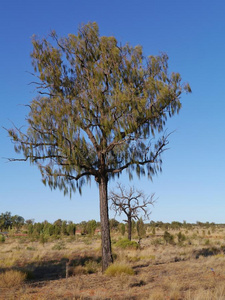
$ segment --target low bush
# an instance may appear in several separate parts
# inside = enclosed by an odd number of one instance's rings
[[[62,250],[66,248],[64,243],[62,242],[60,242],[56,244],[52,247],[52,250]]]
[[[133,275],[134,275],[134,272],[132,268],[128,265],[124,264],[115,263],[111,265],[110,265],[105,272],[105,275],[110,276],[118,276],[122,274]]]
[[[151,243],[151,244],[155,246],[160,245],[162,245],[164,243],[162,239],[163,238],[155,238],[157,239],[153,239]]]
[[[0,243],[6,242],[5,241],[5,236],[1,234],[0,235]]]
[[[206,239],[204,243],[206,245],[210,245],[210,240],[208,239]]]
[[[180,232],[177,234],[178,239],[178,243],[181,244],[186,240],[186,236]]]
[[[96,273],[100,268],[100,265],[95,261],[89,260],[85,262],[85,267],[88,274]]]
[[[163,237],[167,245],[168,244],[174,244],[174,236],[167,231],[165,231]]]
[[[73,268],[71,268],[71,273],[69,269],[69,275],[75,276],[76,275],[82,275],[87,274],[87,271],[85,267],[80,265],[78,266],[77,266]]]
[[[26,274],[19,271],[14,270],[10,270],[0,274],[0,288],[9,288],[16,287],[22,284],[26,279]]]
[[[129,239],[125,238],[126,239],[122,239],[118,241],[115,245],[117,247],[124,248],[122,249],[130,248],[137,249],[138,247],[138,243],[134,241],[130,241]]]
[[[31,251],[35,251],[36,249],[36,248],[28,246],[27,249],[27,250]]]
[[[48,242],[49,238],[49,235],[42,233],[41,232],[39,239],[40,243],[44,245],[44,244]]]

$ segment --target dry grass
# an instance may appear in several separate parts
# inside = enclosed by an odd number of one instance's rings
[[[0,275],[0,288],[11,288],[19,286],[26,280],[26,274],[19,271],[13,270],[8,270],[10,271],[6,271],[1,274]]]
[[[105,272],[105,275],[110,276],[112,277],[122,275],[120,274],[134,275],[134,272],[132,268],[128,265],[120,262],[121,263],[115,263],[109,266]]]
[[[225,264],[223,251],[225,232],[224,228],[217,228],[213,233],[206,230],[204,237],[201,230],[182,232],[187,238],[183,244],[178,244],[176,239],[176,245],[165,245],[160,236],[164,232],[157,231],[158,236],[146,238],[141,241],[141,249],[124,249],[114,246],[113,250],[116,258],[115,264],[110,267],[114,270],[109,277],[101,273],[100,250],[100,239],[91,240],[91,238],[81,237],[73,241],[67,239],[48,242],[44,245],[26,240],[8,238],[5,242],[0,244],[0,299],[41,299],[45,300],[56,299],[104,299],[108,298],[115,299],[139,300],[143,299],[158,300],[220,300],[225,299]],[[32,273],[34,279],[25,281],[24,272]],[[69,268],[69,278],[65,278],[67,264]],[[126,274],[128,269],[133,272],[133,277]],[[179,232],[169,231],[175,236]],[[19,279],[11,279],[17,274]],[[160,244],[156,240],[160,238]],[[113,238],[117,240],[118,236]]]

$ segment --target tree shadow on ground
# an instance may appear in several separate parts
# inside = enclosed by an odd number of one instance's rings
[[[193,257],[195,257],[197,259],[201,256],[205,257],[217,255],[225,252],[224,251],[222,248],[218,248],[212,247],[210,248],[205,248],[197,250],[194,250],[193,253]]]
[[[87,262],[92,262],[101,263],[101,257],[87,256],[78,256],[68,259],[69,258],[64,258],[53,260],[47,260],[35,262],[30,263],[24,266],[16,266],[9,268],[0,268],[0,273],[10,270],[16,270],[21,271],[27,273],[27,279],[34,282],[43,281],[57,280],[62,278],[66,278],[67,270],[68,267],[73,268],[80,266],[85,266]]]

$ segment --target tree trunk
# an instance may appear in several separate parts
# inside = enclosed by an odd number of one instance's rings
[[[99,185],[100,205],[100,213],[101,229],[102,249],[102,271],[104,272],[107,268],[113,261],[112,254],[111,246],[110,231],[109,223],[108,206],[107,181],[107,176],[102,176],[99,181]]]
[[[131,242],[131,237],[132,227],[131,216],[128,215],[128,238]]]

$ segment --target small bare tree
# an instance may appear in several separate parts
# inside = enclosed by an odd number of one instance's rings
[[[127,220],[123,220],[128,223],[128,239],[131,240],[132,224],[132,219],[137,220],[141,217],[145,219],[149,219],[150,213],[148,210],[148,205],[153,205],[154,201],[154,194],[149,196],[145,195],[143,191],[135,189],[134,186],[127,189],[122,185],[118,182],[117,187],[118,192],[110,191],[109,197],[109,201],[111,201],[111,209],[115,211],[116,215],[120,215],[124,212],[127,217]]]

